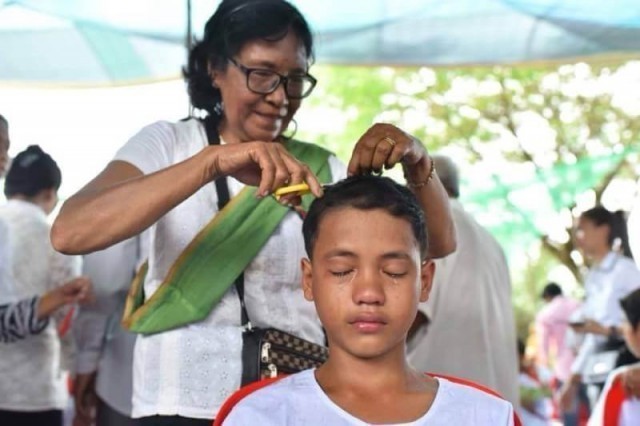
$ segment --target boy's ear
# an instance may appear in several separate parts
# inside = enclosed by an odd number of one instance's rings
[[[301,261],[302,277],[302,281],[303,295],[307,301],[314,301],[313,294],[312,286],[313,276],[313,272],[311,262],[309,259],[303,258]]]
[[[428,299],[432,288],[435,271],[435,263],[431,260],[425,260],[421,265],[421,278],[420,299],[419,297],[420,302],[426,302]]]

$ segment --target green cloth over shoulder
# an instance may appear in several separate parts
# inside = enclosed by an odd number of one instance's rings
[[[147,271],[145,263],[134,279],[127,298],[122,324],[125,328],[136,333],[151,334],[169,330],[204,320],[266,243],[290,209],[280,204],[272,197],[256,198],[257,187],[246,187],[236,196],[199,232],[175,261],[164,280],[154,294],[145,302],[144,289],[144,279]],[[331,179],[331,170],[328,162],[331,152],[312,144],[289,140],[285,144],[288,151],[300,161],[306,164],[322,183],[329,183]],[[305,195],[303,199],[303,207],[308,208],[313,199],[313,195]]]

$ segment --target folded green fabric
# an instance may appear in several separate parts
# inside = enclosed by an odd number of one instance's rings
[[[290,210],[271,197],[259,199],[255,196],[257,187],[246,187],[229,202],[195,237],[176,260],[158,290],[146,302],[143,288],[146,267],[141,268],[133,282],[128,295],[122,322],[124,327],[133,332],[144,334],[152,334],[176,328],[205,319],[238,277],[266,243],[281,221]],[[315,145],[291,140],[285,144],[288,151],[312,170],[322,183],[329,183],[332,177],[328,160],[331,153]],[[305,195],[303,199],[303,206],[307,208],[313,199],[312,195]]]

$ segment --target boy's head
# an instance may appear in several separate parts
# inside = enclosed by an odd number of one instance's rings
[[[57,192],[61,184],[61,172],[55,161],[37,145],[32,145],[17,155],[13,160],[6,177],[4,192],[7,199],[20,198],[38,205],[48,214],[54,209],[58,201]]]
[[[326,330],[330,346],[360,358],[378,357],[397,348],[403,351],[406,336],[416,316],[418,302],[428,300],[434,269],[434,263],[427,259],[427,239],[424,215],[414,195],[404,187],[387,178],[372,176],[357,176],[339,182],[326,189],[324,196],[313,202],[303,225],[306,250],[309,258],[302,261],[304,296],[315,303],[318,314]]]
[[[640,358],[640,289],[637,289],[622,299],[620,303],[628,321],[623,324],[623,332],[626,344],[629,349],[635,356]]]

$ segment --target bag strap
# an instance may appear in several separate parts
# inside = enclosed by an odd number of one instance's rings
[[[234,283],[239,298],[241,310],[241,326],[251,331],[252,327],[249,317],[244,298],[244,272],[241,272],[239,276],[235,279]],[[218,210],[221,211],[227,204],[230,200],[230,193],[226,177],[220,177],[215,180],[216,189],[218,200]],[[205,128],[209,145],[220,145],[220,137],[213,124],[213,121],[207,117],[204,121]]]

